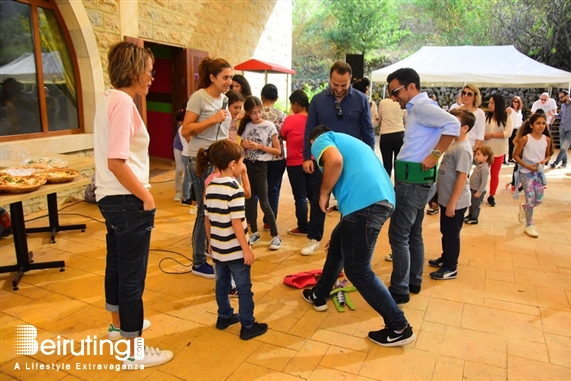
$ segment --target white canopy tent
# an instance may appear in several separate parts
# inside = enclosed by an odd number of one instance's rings
[[[20,82],[27,83],[34,83],[37,81],[36,70],[36,63],[33,53],[24,53],[14,60],[0,67],[0,81],[3,81],[8,78],[13,78]],[[64,81],[64,69],[59,52],[46,53],[42,53],[42,62],[44,78],[44,82],[49,83],[51,82],[56,83]]]
[[[482,87],[525,87],[532,88],[571,87],[571,73],[541,63],[528,57],[517,50],[512,44],[508,46],[455,46],[449,47],[425,46],[415,53],[401,61],[387,67],[372,72],[371,81],[385,83],[388,75],[398,69],[407,67],[412,68],[420,74],[421,87],[446,86],[463,86],[467,84],[472,84]]]

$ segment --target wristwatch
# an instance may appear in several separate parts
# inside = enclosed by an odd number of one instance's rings
[[[441,151],[437,149],[433,149],[431,152],[431,153],[435,158],[439,159],[441,157],[442,153]]]

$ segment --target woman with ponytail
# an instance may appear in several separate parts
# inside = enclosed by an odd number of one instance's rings
[[[191,95],[188,101],[182,129],[183,137],[193,136],[188,146],[189,166],[190,177],[197,201],[197,216],[194,226],[192,239],[193,253],[193,264],[192,273],[196,275],[214,279],[214,269],[206,260],[207,247],[204,220],[204,209],[203,196],[205,179],[212,171],[211,166],[201,176],[197,176],[196,169],[197,153],[200,148],[206,148],[216,141],[228,138],[229,129],[231,118],[226,108],[227,100],[224,93],[228,91],[232,82],[232,66],[222,58],[204,58],[199,65],[199,89]]]

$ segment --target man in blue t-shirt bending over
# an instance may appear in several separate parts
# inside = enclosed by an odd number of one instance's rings
[[[341,271],[345,268],[345,274],[372,308],[376,310],[384,319],[386,326],[383,330],[368,332],[369,339],[382,346],[400,346],[413,342],[416,338],[402,311],[398,307],[385,286],[371,269],[371,261],[378,236],[385,221],[390,217],[395,205],[395,196],[391,181],[381,162],[367,144],[349,135],[330,131],[326,126],[320,125],[313,130],[310,135],[311,151],[323,176],[319,197],[319,207],[325,213],[330,212],[329,199],[331,191],[335,195],[342,218],[333,231],[328,246],[328,253],[321,277],[315,288],[303,290],[303,298],[318,311],[327,311],[326,301]]]

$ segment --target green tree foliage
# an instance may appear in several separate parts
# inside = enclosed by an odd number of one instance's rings
[[[532,0],[497,0],[498,5],[494,10],[494,19],[498,21],[494,26],[493,33],[498,44],[513,44],[523,53],[541,62],[571,72],[571,0],[563,0],[536,1]]]
[[[324,80],[328,78],[328,72],[326,68],[336,59],[336,53],[330,47],[329,42],[325,40],[323,31],[329,27],[325,9],[322,0],[293,0],[293,30],[292,34],[293,46],[293,68],[297,70],[300,77],[320,80]]]
[[[405,7],[405,11],[400,14],[406,20],[405,24],[412,30],[410,41],[416,44],[429,45],[458,46],[463,45],[489,45],[493,43],[493,38],[489,32],[491,20],[490,16],[496,0],[414,0]]]
[[[333,19],[333,27],[325,31],[325,38],[341,53],[350,53],[365,54],[372,51],[393,46],[409,33],[406,29],[402,29],[396,12],[398,3],[391,0],[325,0],[325,4],[330,15]]]
[[[300,78],[322,79],[327,77],[329,66],[335,59],[343,59],[346,53],[364,53],[366,71],[386,66],[406,57],[425,45],[438,46],[481,45],[512,45],[525,54],[539,61],[564,70],[571,71],[571,0],[294,0],[294,64]]]

